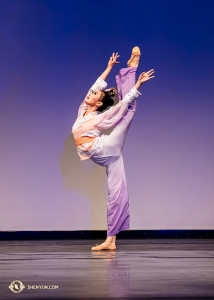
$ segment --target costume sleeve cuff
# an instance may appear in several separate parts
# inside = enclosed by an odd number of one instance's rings
[[[98,78],[91,88],[91,90],[97,91],[98,90],[104,90],[107,86],[106,80],[105,82],[102,78],[98,77]]]
[[[142,95],[134,86],[124,97],[123,100],[128,104],[130,104],[136,99]]]

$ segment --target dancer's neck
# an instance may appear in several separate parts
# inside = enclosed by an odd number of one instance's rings
[[[87,106],[87,109],[84,115],[83,116],[85,117],[89,114],[93,112],[97,111],[97,107],[95,107]]]

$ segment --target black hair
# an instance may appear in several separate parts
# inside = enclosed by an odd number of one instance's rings
[[[102,91],[104,94],[103,99],[102,97],[101,101],[103,104],[96,110],[101,112],[103,111],[110,106],[112,106],[114,103],[114,97],[116,93],[117,93],[115,88],[110,88],[110,89]]]

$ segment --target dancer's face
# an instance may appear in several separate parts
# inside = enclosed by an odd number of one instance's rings
[[[103,97],[103,93],[102,90],[94,91],[90,90],[84,101],[85,101],[85,103],[91,106],[98,106],[98,107],[102,105],[102,101],[101,101]]]

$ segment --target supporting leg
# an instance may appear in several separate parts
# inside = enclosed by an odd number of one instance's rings
[[[116,157],[111,157],[109,164],[106,169],[107,175],[108,191],[107,214],[107,221],[108,227],[107,232],[107,236],[114,236],[122,230],[129,229],[130,227],[130,222],[129,201],[128,192],[125,172],[122,154]]]
[[[91,157],[91,160],[100,165],[106,167],[107,179],[108,192],[107,211],[107,237],[105,242],[100,245],[91,248],[91,250],[112,250],[116,249],[116,234],[123,230],[130,229],[130,220],[129,201],[128,190],[126,180],[126,176],[125,171],[122,154],[118,155],[110,156],[103,155],[102,150]]]

